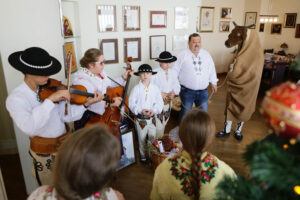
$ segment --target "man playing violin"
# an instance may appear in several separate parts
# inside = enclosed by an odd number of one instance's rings
[[[74,75],[73,84],[78,85],[82,85],[88,90],[86,91],[91,93],[95,92],[99,92],[103,95],[105,95],[108,87],[124,86],[129,74],[133,76],[133,71],[127,70],[122,76],[118,78],[114,81],[110,78],[108,76],[104,69],[104,56],[102,51],[95,48],[91,48],[86,51],[83,58],[80,61],[81,66],[78,71]],[[115,97],[112,99],[112,103],[106,103],[105,101],[101,101],[87,107],[87,111],[84,114],[82,118],[74,123],[76,129],[82,128],[86,124],[92,115],[93,116],[98,115],[102,115],[105,111],[106,106],[119,107],[122,101],[122,97]]]
[[[8,59],[9,63],[16,69],[20,71],[24,74],[24,82],[12,91],[6,100],[6,106],[14,122],[24,133],[30,137],[30,154],[33,159],[33,173],[39,185],[52,184],[52,178],[51,167],[53,162],[59,145],[68,134],[68,130],[64,122],[71,122],[80,119],[86,109],[85,106],[89,106],[94,103],[101,101],[104,97],[99,93],[95,93],[94,98],[88,98],[83,105],[74,105],[68,106],[68,114],[65,114],[65,101],[70,99],[70,94],[68,90],[58,90],[52,94],[42,102],[39,101],[38,92],[40,86],[46,84],[50,76],[59,72],[61,68],[60,62],[56,59],[48,54],[44,49],[37,47],[32,47],[23,51],[19,51],[11,54]]]

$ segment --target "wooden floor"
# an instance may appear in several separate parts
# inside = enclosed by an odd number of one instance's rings
[[[237,174],[247,176],[248,174],[248,170],[243,161],[241,155],[244,151],[246,146],[255,140],[259,140],[263,138],[267,135],[267,129],[264,120],[258,111],[260,104],[261,98],[258,99],[256,112],[252,116],[251,120],[245,123],[243,130],[244,139],[241,141],[237,141],[232,134],[226,138],[216,138],[213,142],[209,149],[209,151],[216,155],[220,159],[224,161],[228,164],[235,170]],[[150,165],[136,163],[132,165],[122,169],[118,172],[116,178],[109,185],[123,193],[125,199],[134,200],[149,199],[152,186],[152,181],[154,172]],[[0,156],[0,163],[2,170],[9,200],[17,200],[26,199],[25,188],[18,156],[14,155],[8,156]],[[222,130],[224,125],[224,116],[223,114],[225,106],[226,88],[223,87],[213,96],[208,108],[208,113],[212,116],[216,123],[217,131]],[[177,125],[178,113],[173,111],[172,115],[166,128],[166,133]],[[224,79],[224,75],[220,77],[220,83]]]

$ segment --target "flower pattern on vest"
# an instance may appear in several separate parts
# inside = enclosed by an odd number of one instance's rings
[[[178,180],[180,181],[181,189],[184,193],[186,195],[190,196],[194,195],[191,182],[191,170],[186,168],[182,165],[185,161],[185,160],[180,153],[178,155],[168,159],[169,162],[171,162],[171,166],[170,170],[172,175]],[[208,183],[215,177],[216,168],[218,167],[217,161],[215,157],[211,154],[207,153],[207,155],[201,160],[202,164],[201,177],[201,181],[203,184]],[[204,169],[203,167],[204,164]]]

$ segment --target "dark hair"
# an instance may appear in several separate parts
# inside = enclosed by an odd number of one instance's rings
[[[194,34],[189,35],[188,41],[190,42],[192,37],[199,37],[201,36],[197,33],[192,33]]]
[[[59,149],[54,166],[54,186],[60,196],[61,196],[67,200],[79,200],[84,199],[101,190],[114,175],[120,159],[120,145],[118,141],[108,130],[104,125],[95,125],[78,130],[66,139]]]
[[[81,58],[80,63],[81,66],[87,68],[88,68],[88,64],[90,63],[97,62],[97,58],[102,55],[103,55],[103,52],[101,50],[94,48],[90,48],[92,49],[88,49],[85,53],[83,58]]]
[[[179,136],[181,140],[183,145],[183,149],[187,151],[190,155],[192,160],[191,168],[192,176],[192,180],[191,181],[194,194],[196,199],[198,200],[200,196],[201,178],[201,156],[203,152],[204,148],[208,146],[212,140],[215,129],[215,124],[213,120],[206,112],[199,109],[192,109],[184,116],[180,124],[179,131]]]

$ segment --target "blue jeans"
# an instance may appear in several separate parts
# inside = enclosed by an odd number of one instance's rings
[[[208,103],[207,101],[209,97],[207,90],[192,90],[181,86],[180,97],[182,102],[181,109],[179,116],[179,123],[187,111],[188,112],[192,108],[194,102],[197,108],[198,107],[203,110],[207,112]]]

